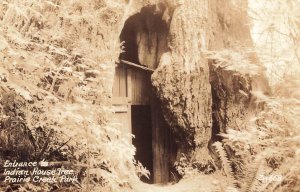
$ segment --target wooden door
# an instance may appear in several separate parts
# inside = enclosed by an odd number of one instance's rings
[[[113,121],[122,133],[128,134],[132,134],[131,121],[131,97],[130,93],[131,87],[131,74],[130,70],[123,66],[117,66],[116,69],[114,81],[113,92],[112,102],[113,116]],[[131,143],[132,141],[130,137],[129,136],[128,138]]]
[[[140,69],[128,68],[123,65],[119,65],[116,69],[116,73],[114,81],[112,105],[114,111],[113,120],[119,126],[119,130],[126,134],[131,134],[134,132],[138,138],[133,142],[136,146],[137,150],[137,159],[141,160],[144,165],[153,173],[149,182],[159,183],[164,184],[169,182],[170,178],[170,164],[172,155],[170,142],[172,139],[170,135],[170,130],[164,119],[159,99],[155,95],[152,90],[151,83],[151,74]],[[150,135],[149,141],[152,145],[146,145],[144,135],[146,131],[148,136]],[[132,138],[128,137],[130,143],[132,143]],[[140,109],[140,111],[135,111],[136,109]],[[131,119],[135,117],[139,119]],[[151,152],[147,154],[142,153]],[[132,108],[134,113],[132,114]],[[145,132],[142,134],[139,132]]]

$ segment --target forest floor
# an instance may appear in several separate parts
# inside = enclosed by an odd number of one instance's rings
[[[179,183],[166,185],[152,184],[147,184],[140,181],[133,182],[133,186],[134,192],[204,192],[220,190],[226,188],[226,183],[220,183],[220,179],[217,180],[215,176],[213,175],[201,175],[197,176],[185,179],[182,179]],[[224,180],[226,179],[225,177]]]

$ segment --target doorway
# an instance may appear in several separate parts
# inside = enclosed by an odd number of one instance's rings
[[[133,105],[131,106],[132,116],[132,134],[136,136],[132,140],[133,145],[136,146],[136,150],[135,159],[140,162],[141,162],[144,167],[150,172],[150,179],[148,179],[144,176],[140,179],[144,182],[149,183],[153,183],[153,162],[152,141],[152,135],[151,114],[151,110],[149,105]]]
[[[148,183],[156,183],[165,184],[172,180],[170,171],[173,166],[174,160],[177,152],[172,134],[163,114],[161,102],[155,93],[151,83],[151,74],[157,68],[161,55],[169,49],[167,45],[168,27],[166,22],[162,20],[163,7],[158,8],[162,11],[158,12],[156,6],[149,6],[141,9],[140,12],[128,18],[120,35],[120,42],[123,42],[123,51],[120,55],[114,83],[115,97],[126,97],[128,103],[122,105],[128,106],[126,113],[124,111],[124,124],[129,125],[129,129],[134,136],[131,142],[136,148],[135,159],[141,163],[150,173],[150,179],[142,176],[141,181]],[[128,124],[125,121],[130,121]]]

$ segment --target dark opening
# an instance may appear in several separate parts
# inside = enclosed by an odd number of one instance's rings
[[[220,103],[221,102],[216,93],[216,90],[215,90],[212,88],[211,87],[212,99],[212,132],[211,138],[212,142],[221,141],[222,141],[222,138],[219,134],[221,133],[220,126],[221,128],[220,121],[222,119],[219,119],[220,117],[218,113],[218,110]],[[214,85],[211,86],[213,87]]]
[[[132,105],[132,131],[135,136],[133,140],[133,145],[136,146],[136,152],[135,159],[140,162],[150,171],[150,180],[145,177],[141,177],[141,181],[148,183],[153,183],[153,163],[152,142],[152,135],[151,114],[151,110],[149,105]]]
[[[222,137],[218,134],[220,134],[222,130],[221,131],[222,124],[221,126],[222,120],[218,110],[221,106],[221,99],[219,95],[218,94],[218,88],[220,89],[223,87],[220,87],[220,82],[218,82],[218,77],[216,76],[216,72],[210,67],[209,71],[211,88],[212,99],[212,103],[211,107],[212,111],[211,118],[212,116],[212,128],[211,143],[213,143],[217,141],[222,141]],[[211,67],[214,61],[212,60],[208,60],[209,64]]]
[[[139,63],[138,54],[138,47],[136,37],[137,39],[137,32],[138,32],[135,25],[136,25],[136,22],[140,20],[139,17],[130,17],[126,22],[124,27],[122,30],[120,37],[121,41],[125,42],[124,43],[123,45],[125,49],[123,53],[120,54],[120,59],[126,60],[135,63]]]
[[[148,53],[155,51],[157,53],[153,57],[157,64],[162,53],[167,51],[168,49],[167,43],[168,25],[165,21],[162,20],[162,16],[165,9],[166,8],[162,5],[158,6],[151,6],[143,7],[140,12],[132,16],[127,19],[121,33],[120,38],[121,42],[124,42],[123,46],[125,52],[121,53],[119,59],[126,60],[138,64],[146,65],[150,63],[143,63],[143,61],[140,61],[139,54],[139,43],[147,46]],[[141,35],[143,33],[148,35],[147,41],[141,39]]]

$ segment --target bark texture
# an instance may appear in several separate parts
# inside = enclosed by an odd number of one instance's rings
[[[199,1],[194,0],[186,2],[179,2],[174,8],[170,25],[168,43],[170,50],[162,55],[159,65],[157,69],[152,76],[152,82],[163,104],[165,118],[173,129],[177,138],[178,153],[188,153],[197,146],[202,147],[206,147],[210,138],[211,130],[211,90],[209,80],[209,69],[207,60],[201,51],[205,46],[206,39],[207,15],[207,1]]]
[[[251,91],[256,90],[268,91],[268,85],[266,79],[263,74],[264,70],[257,57],[252,51],[246,57],[252,64],[257,65],[259,69],[259,73],[251,77],[248,74],[244,76],[235,71],[229,71],[215,66],[214,63],[219,61],[210,61],[210,80],[212,88],[212,93],[213,103],[212,108],[213,128],[213,136],[212,140],[219,140],[216,134],[221,133],[225,133],[228,128],[240,129],[243,120],[247,118],[248,114],[253,112],[254,100]],[[209,34],[210,38],[209,43],[209,50],[216,51],[224,49],[229,49],[247,53],[246,52],[253,47],[250,31],[249,22],[247,12],[247,1],[241,1],[237,4],[233,5],[231,1],[225,0],[214,0],[210,2],[209,17],[210,29]]]
[[[216,140],[216,134],[226,132],[227,127],[236,127],[237,122],[241,121],[246,117],[249,112],[252,105],[251,90],[259,88],[263,90],[267,89],[266,81],[261,73],[251,78],[250,76],[242,76],[235,72],[226,71],[221,68],[216,68],[212,62],[208,62],[205,51],[218,51],[224,49],[235,49],[241,51],[245,51],[252,47],[252,42],[247,15],[247,2],[240,3],[234,5],[228,0],[215,0],[211,1],[203,0],[193,0],[191,1],[179,1],[166,3],[170,16],[168,43],[169,50],[162,54],[158,67],[152,76],[152,82],[163,105],[164,115],[175,134],[178,147],[178,154],[183,153],[188,154],[196,148],[201,150],[201,158],[208,156],[206,149],[213,131],[213,136],[212,140]],[[259,64],[255,54],[251,53],[246,57],[254,64]]]

